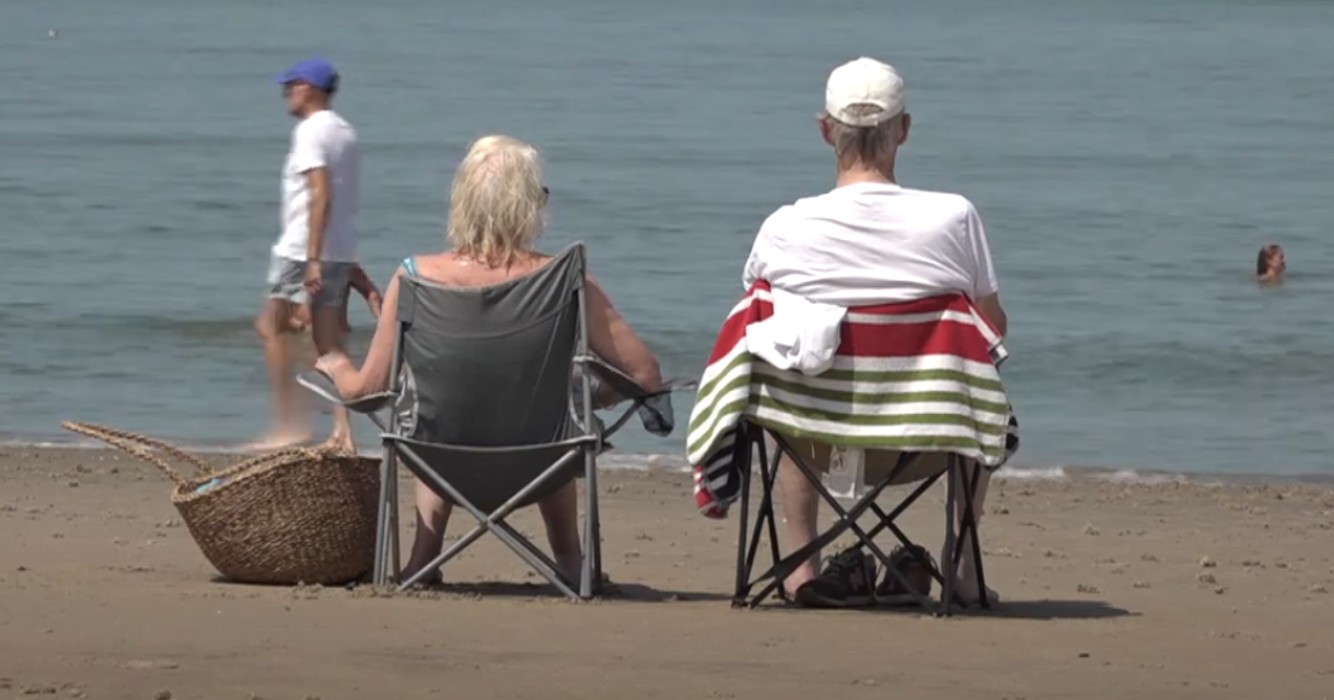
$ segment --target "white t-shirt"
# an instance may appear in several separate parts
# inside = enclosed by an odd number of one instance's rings
[[[330,202],[320,259],[332,262],[355,262],[357,258],[354,221],[359,205],[360,162],[356,133],[349,123],[332,110],[323,110],[310,115],[294,128],[282,180],[282,234],[272,249],[275,255],[296,260],[306,260],[309,235],[309,190],[306,172],[318,168],[325,168],[328,177]]]
[[[743,283],[747,289],[758,279],[812,302],[847,307],[909,301],[951,292],[963,292],[974,300],[997,293],[998,286],[983,225],[975,208],[963,195],[907,189],[887,183],[857,183],[777,209],[762,225],[744,269]]]

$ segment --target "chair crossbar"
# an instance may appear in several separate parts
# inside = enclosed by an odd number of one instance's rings
[[[398,442],[393,448],[400,453],[410,471],[440,495],[466,510],[477,522],[476,526],[420,570],[399,585],[398,590],[402,591],[425,579],[430,573],[454,558],[485,534],[493,534],[529,565],[567,596],[576,599],[589,597],[575,592],[576,583],[569,580],[552,559],[505,521],[529,497],[570,465],[575,458],[580,456],[590,447],[579,446],[569,450],[521,489],[493,511],[487,512],[478,507],[452,484],[431,468],[412,446]],[[594,546],[586,546],[584,557],[595,557]],[[594,573],[600,580],[600,562],[595,561]],[[600,581],[593,581],[590,587],[595,592],[600,586]]]
[[[937,615],[951,615],[956,604],[964,607],[965,601],[953,590],[965,541],[971,540],[979,590],[986,591],[973,497],[981,477],[980,466],[968,472],[962,459],[951,455],[946,469],[922,480],[888,512],[876,502],[882,494],[922,453],[902,453],[889,472],[846,509],[826,488],[819,475],[782,434],[748,423],[739,430],[737,440],[746,442],[737,449],[758,451],[758,472],[761,496],[752,528],[750,521],[750,487],[752,475],[748,466],[742,470],[736,585],[732,606],[754,608],[778,590],[783,580],[814,553],[834,542],[843,533],[851,531],[857,539],[856,547],[868,550],[919,606]],[[911,553],[916,546],[896,521],[943,476],[947,477],[945,562],[943,571],[928,559],[920,562],[943,589],[938,603],[916,588],[892,565],[889,557],[874,539],[887,530]],[[836,521],[811,542],[782,558],[779,553],[774,496],[778,468],[785,455],[835,513]],[[765,529],[773,564],[757,576],[751,577]],[[963,504],[957,515],[954,494],[956,479],[963,492]],[[858,521],[869,512],[878,520],[868,529],[861,526]],[[775,448],[771,460],[765,436],[772,437]],[[768,582],[752,596],[752,587]],[[984,595],[980,605],[990,607]],[[957,537],[955,530],[956,515],[959,523]]]

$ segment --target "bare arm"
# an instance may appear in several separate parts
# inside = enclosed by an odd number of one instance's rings
[[[320,262],[322,253],[330,200],[327,170],[323,167],[316,167],[305,172],[309,189],[308,222],[309,232],[307,248],[307,260]]]
[[[614,307],[608,297],[593,278],[588,277],[587,290],[589,340],[592,351],[612,366],[628,375],[649,391],[658,390],[663,383],[658,361],[646,344],[638,337]]]
[[[349,278],[349,284],[354,289],[365,299],[373,316],[378,319],[381,313],[383,302],[382,294],[360,265],[356,265],[352,268]],[[343,311],[346,313],[346,306]]]
[[[360,265],[355,265],[351,270],[349,277],[349,283],[359,294],[365,298],[369,298],[372,294],[379,294],[379,290]]]
[[[1001,305],[998,293],[982,297],[978,300],[977,305],[987,319],[996,329],[1002,337],[1007,335],[1008,318]]]
[[[397,298],[399,293],[401,270],[388,285],[384,307],[385,311],[379,316],[373,338],[362,366],[358,370],[347,355],[340,352],[329,353],[319,359],[315,367],[330,376],[344,400],[353,400],[388,389],[394,343],[397,330]]]

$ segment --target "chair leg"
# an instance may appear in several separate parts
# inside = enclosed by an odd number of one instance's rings
[[[502,520],[496,520],[485,528],[508,546],[511,550],[561,591],[564,595],[573,600],[586,600],[591,597],[576,592],[576,587],[582,587],[584,581],[571,581],[553,565],[556,563],[552,561],[534,545]],[[585,555],[585,572],[591,568],[591,560]]]
[[[587,600],[593,597],[601,582],[595,580],[600,564],[599,560],[600,540],[597,506],[597,491],[595,458],[591,450],[584,449],[585,469],[585,489],[584,548],[581,577],[579,588],[579,598]]]
[[[747,581],[751,569],[747,562],[750,558],[747,543],[750,534],[748,529],[751,472],[749,468],[740,470],[740,481],[739,524],[737,540],[736,578],[732,607],[739,607],[743,604],[749,589]],[[743,434],[738,434],[736,440],[747,439]],[[750,449],[748,444],[746,449]]]
[[[372,573],[372,583],[378,586],[386,584],[389,579],[388,564],[390,560],[390,533],[391,529],[390,514],[397,504],[391,502],[391,482],[396,476],[393,469],[395,454],[393,446],[387,443],[384,445],[380,471],[379,503],[377,507],[376,542]]]
[[[753,570],[754,561],[758,554],[760,537],[767,528],[771,561],[770,568],[745,585],[746,593],[755,584],[768,579],[773,579],[745,604],[751,608],[756,607],[779,588],[790,572],[811,552],[823,545],[818,540],[785,558],[780,555],[774,500],[774,491],[782,453],[781,449],[776,449],[771,462],[768,457],[767,447],[760,437],[759,446],[763,495],[751,539],[746,564],[746,578]]]
[[[991,604],[987,594],[982,553],[980,545],[980,533],[977,516],[975,499],[983,468],[980,464],[973,463],[971,478],[965,478],[961,480],[961,484],[964,489],[964,502],[960,528],[962,537],[971,540],[971,547],[976,573],[976,581],[980,594],[979,605],[984,609],[991,609]]]
[[[390,567],[387,573],[389,581],[396,581],[401,577],[400,508],[398,500],[399,494],[397,474],[397,454],[391,450],[389,457],[388,477],[389,477],[387,504],[389,511],[389,533],[388,544],[390,552]]]
[[[774,494],[779,456],[776,452],[773,462],[769,461],[767,447],[763,440],[763,435],[753,438],[758,447],[760,471],[761,500],[752,529],[748,532],[743,529],[740,534],[743,539],[749,536],[744,565],[744,576],[740,577],[741,582],[738,596],[733,604],[754,608],[773,592],[786,576],[783,570],[784,559],[780,556],[778,540]],[[767,530],[772,565],[766,572],[752,580],[751,575],[760,550],[760,540]],[[772,576],[775,580],[747,602],[746,598],[753,586]],[[744,493],[748,496],[749,474],[743,484]]]
[[[782,455],[782,450],[776,443],[772,461],[769,461],[767,446],[761,437],[760,442],[760,454],[761,460],[769,464],[769,472],[766,478],[766,494],[767,504],[765,520],[767,524],[771,558],[775,564],[781,560],[778,534],[776,523],[776,507],[774,503],[774,491]]]
[[[946,503],[945,508],[946,524],[943,567],[944,565],[941,602],[943,616],[951,616],[954,603],[954,584],[957,578],[958,568],[955,526],[955,500],[956,480],[958,476],[958,458],[952,455],[948,459],[948,465],[946,477]]]
[[[464,549],[472,544],[488,531],[488,527],[484,523],[476,526],[430,562],[405,580],[399,583],[397,591],[403,591],[424,580],[434,571],[453,558]]]

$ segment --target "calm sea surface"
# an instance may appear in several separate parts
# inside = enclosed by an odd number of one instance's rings
[[[738,296],[741,265],[760,221],[776,206],[831,186],[831,161],[813,126],[829,68],[863,53],[891,61],[906,75],[915,127],[901,163],[905,185],[964,192],[976,202],[987,224],[1011,321],[1011,358],[1004,375],[1024,428],[1022,463],[1276,474],[1333,474],[1334,272],[1334,3],[1212,0],[855,2],[582,0],[442,3],[311,0],[224,2],[8,0],[0,4],[0,435],[9,440],[54,440],[65,417],[95,420],[186,441],[227,444],[255,437],[266,427],[265,383],[250,321],[259,301],[277,224],[278,175],[291,125],[270,78],[292,61],[322,51],[345,75],[337,107],[360,130],[365,165],[361,221],[363,264],[382,283],[404,255],[443,248],[444,191],[469,140],[487,132],[509,132],[544,148],[553,195],[548,250],[582,239],[589,245],[593,270],[674,375],[698,375],[721,317]],[[1291,276],[1281,289],[1261,290],[1249,280],[1256,249],[1271,239],[1286,246]],[[627,454],[680,455],[684,438],[654,439],[637,430],[618,442]],[[678,395],[678,419],[685,424],[690,398]],[[352,322],[365,332],[370,317],[358,307]]]

